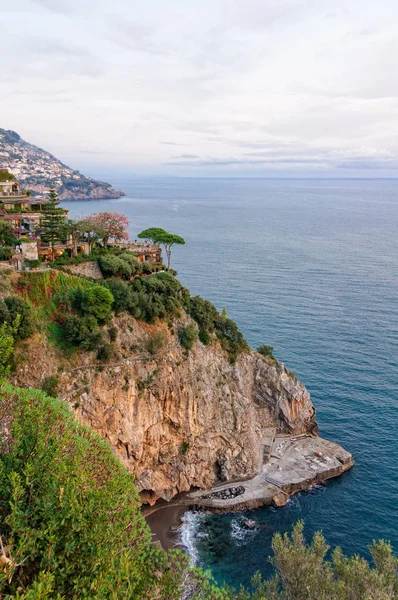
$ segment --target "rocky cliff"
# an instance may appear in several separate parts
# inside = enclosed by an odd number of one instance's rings
[[[230,363],[226,354],[218,345],[206,346],[197,341],[189,354],[180,346],[175,331],[188,320],[187,316],[168,324],[148,325],[125,314],[114,318],[113,325],[117,328],[116,353],[109,364],[98,364],[92,353],[80,351],[70,358],[48,344],[43,335],[36,334],[25,344],[24,358],[14,377],[14,383],[40,387],[44,378],[52,375],[58,377],[58,392],[70,405],[81,422],[88,425],[109,442],[129,470],[135,473],[136,483],[144,502],[152,504],[159,498],[169,500],[178,493],[195,488],[209,488],[218,482],[250,478],[256,474],[262,463],[264,432],[273,427],[280,433],[298,434],[316,430],[315,412],[306,388],[280,363],[251,352],[241,354],[234,365]],[[143,350],[149,337],[160,331],[164,333],[166,346],[154,356]]]

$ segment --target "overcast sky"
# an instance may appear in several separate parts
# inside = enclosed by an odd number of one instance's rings
[[[398,4],[397,0],[167,0],[0,0],[1,32],[0,127],[16,130],[23,138],[50,151],[70,165],[90,174],[115,171],[135,174],[150,173],[186,175],[317,176],[354,176],[398,177]]]

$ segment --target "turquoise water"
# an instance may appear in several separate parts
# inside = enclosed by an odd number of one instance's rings
[[[277,531],[288,531],[297,520],[303,518],[309,534],[321,528],[332,546],[339,545],[348,553],[366,553],[366,547],[373,539],[384,538],[391,540],[398,552],[398,300],[398,180],[306,180],[158,179],[154,178],[112,182],[127,192],[128,197],[112,201],[67,203],[72,215],[78,215],[99,210],[118,210],[130,216],[132,237],[145,227],[160,226],[184,236],[187,244],[173,252],[172,262],[181,280],[191,291],[212,300],[218,308],[227,307],[228,315],[236,320],[253,348],[263,343],[273,345],[277,357],[286,363],[308,387],[317,410],[320,434],[340,443],[353,454],[356,461],[354,469],[342,477],[294,498],[283,509],[264,508],[249,514],[256,524],[254,531],[243,531],[239,515],[206,516],[190,515],[184,529],[184,538],[198,563],[210,568],[217,579],[234,584],[248,582],[254,571],[271,572],[268,560],[272,535]]]

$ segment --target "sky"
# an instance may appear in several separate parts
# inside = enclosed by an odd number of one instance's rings
[[[167,0],[0,0],[1,38],[0,127],[17,131],[24,139],[54,153],[61,160],[87,174],[118,173],[130,175],[297,177],[398,177],[398,1],[389,0]]]

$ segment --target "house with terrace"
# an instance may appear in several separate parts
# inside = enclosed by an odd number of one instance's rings
[[[81,239],[73,239],[73,234],[68,232],[67,228],[60,227],[60,239],[56,239],[56,244],[50,243],[45,233],[45,223],[48,218],[50,198],[46,195],[42,196],[31,196],[30,192],[21,190],[20,185],[13,174],[6,169],[0,168],[0,220],[11,224],[13,237],[17,240],[16,247],[17,253],[31,261],[33,255],[43,262],[48,262],[66,255],[74,257],[78,254],[90,254],[90,246],[83,233]],[[127,241],[116,244],[115,249],[126,250],[134,253],[139,262],[162,263],[161,250],[158,246],[146,242],[142,243]],[[61,214],[54,218],[64,220],[66,226],[68,219],[68,210],[64,208],[57,208]]]

